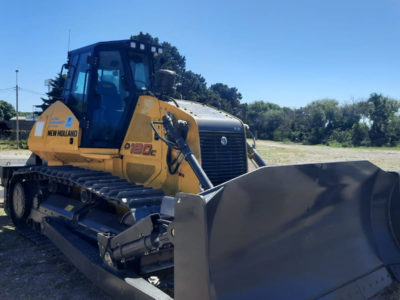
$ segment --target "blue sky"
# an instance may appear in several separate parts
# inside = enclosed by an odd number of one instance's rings
[[[204,76],[209,84],[220,82],[237,87],[242,94],[245,102],[257,100],[271,101],[282,106],[301,107],[314,100],[328,97],[336,99],[342,103],[367,98],[370,93],[375,92],[400,99],[400,0],[350,0],[237,1],[232,0],[196,1],[165,0],[145,1],[103,1],[47,1],[0,0],[0,98],[15,103],[15,90],[1,90],[15,85],[15,69],[19,69],[19,83],[22,88],[41,93],[46,92],[44,80],[55,76],[66,59],[69,29],[71,32],[71,50],[94,42],[126,38],[141,31],[149,33],[176,46],[182,54],[186,56],[187,68]],[[31,111],[33,105],[41,103],[39,95],[21,91],[20,110]]]

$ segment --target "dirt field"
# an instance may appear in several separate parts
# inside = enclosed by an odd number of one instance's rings
[[[1,284],[0,293],[0,299],[109,299],[109,297],[96,287],[59,254],[55,256],[37,246],[18,234],[3,210],[2,188],[0,188],[0,280]],[[285,164],[352,160],[369,160],[385,170],[400,170],[400,151],[388,149],[376,150],[367,149],[333,148],[322,146],[305,146],[290,144],[285,144],[267,141],[259,141],[257,148],[260,153],[268,163],[274,165]],[[0,155],[0,164],[13,163],[23,163],[29,156],[29,151],[2,151]],[[388,294],[377,299],[400,299],[399,289],[395,287],[395,293]]]

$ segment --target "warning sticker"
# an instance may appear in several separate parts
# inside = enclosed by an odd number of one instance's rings
[[[67,205],[65,208],[66,211],[70,211],[75,207],[72,205]]]
[[[71,128],[73,123],[74,117],[72,116],[70,116],[66,118],[65,124],[65,128],[69,129],[70,128]]]
[[[44,124],[44,122],[36,122],[35,130],[34,135],[35,136],[42,136],[43,132]]]

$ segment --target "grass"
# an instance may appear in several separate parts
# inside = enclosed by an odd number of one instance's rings
[[[291,164],[314,163],[337,161],[344,161],[367,160],[371,162],[384,170],[399,171],[400,169],[400,147],[332,147],[325,145],[304,145],[292,143],[287,143],[259,140],[257,142],[257,150],[259,153],[269,165]]]
[[[307,155],[308,154],[304,151],[297,149],[293,149],[281,148],[277,147],[275,148],[261,147],[257,147],[257,150],[260,155],[268,162],[272,162],[275,164],[289,164],[294,162],[295,161],[300,161],[304,159]]]
[[[332,148],[345,148],[356,149],[377,150],[391,150],[400,151],[400,143],[395,146],[379,146],[381,147],[375,146],[352,146],[344,145],[338,142],[329,142],[329,144],[317,144],[313,145],[307,144],[296,143],[289,140],[285,140],[287,141],[280,141],[275,142],[275,143],[287,145],[302,146],[314,146]],[[258,141],[257,139],[257,145],[259,145],[259,143],[268,142],[273,142],[275,141],[263,140],[259,139]],[[253,143],[253,139],[247,139],[247,141],[251,144]]]
[[[285,164],[314,163],[336,161],[344,161],[367,160],[371,162],[384,170],[400,171],[400,152],[398,147],[341,147],[331,147],[324,145],[306,145],[281,143],[269,141],[258,141],[257,146],[257,150],[267,163],[273,165]]]

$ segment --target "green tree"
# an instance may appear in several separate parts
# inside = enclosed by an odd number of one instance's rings
[[[346,104],[340,107],[340,118],[337,125],[341,130],[345,130],[352,129],[354,125],[358,123],[362,117],[362,116],[366,116],[369,114],[363,114],[362,106],[361,102],[358,103]]]
[[[230,87],[222,83],[217,83],[208,87],[205,79],[202,75],[186,69],[186,58],[180,54],[177,48],[168,42],[164,42],[160,43],[159,39],[150,35],[149,33],[141,33],[131,36],[131,39],[139,42],[148,43],[156,45],[161,45],[163,49],[163,53],[160,55],[156,54],[156,69],[167,69],[175,71],[177,75],[176,81],[177,85],[177,93],[175,97],[199,102],[220,108],[230,113],[242,116],[245,112],[245,108],[239,104],[242,97],[236,87]]]
[[[43,111],[47,109],[50,105],[57,101],[62,99],[62,95],[64,87],[66,76],[59,73],[55,78],[50,80],[50,90],[47,94],[46,92],[47,98],[42,98],[40,99],[44,102],[42,103],[43,104],[36,106],[41,108],[42,110]]]
[[[367,124],[360,122],[353,124],[352,131],[352,137],[351,135],[352,140],[352,144],[355,146],[368,146],[370,145],[369,134],[369,128]]]
[[[234,114],[238,112],[240,104],[240,100],[242,99],[242,96],[238,89],[234,87],[229,87],[228,85],[221,83],[217,83],[210,86],[210,91],[216,93],[219,97],[221,99],[221,103],[222,109],[232,114]]]
[[[295,115],[293,110],[292,109],[287,107],[283,107],[281,111],[282,120],[281,121],[278,127],[274,130],[273,137],[274,140],[279,141],[291,140],[293,137],[293,129],[294,123],[293,125],[294,117]]]
[[[196,101],[205,103],[208,99],[207,85],[204,77],[191,71],[185,71],[178,86],[177,91],[179,95],[182,99]]]
[[[259,101],[255,101],[247,106],[246,111],[246,118],[245,120],[257,137],[260,138],[272,139],[273,135],[273,131],[279,126],[276,126],[278,116],[274,113],[267,113],[273,111],[279,111],[282,109],[279,105],[269,102]]]
[[[263,114],[269,110],[274,110],[272,109],[279,110],[280,106],[274,103],[261,101],[260,100],[252,103],[248,105],[247,112],[247,116],[248,120],[246,120],[250,123],[256,119],[259,114]]]
[[[0,100],[0,118],[4,120],[9,120],[13,117],[16,116],[16,112],[13,106],[9,103],[3,100]]]
[[[180,85],[182,83],[182,79],[186,70],[186,61],[185,57],[181,55],[176,47],[167,42],[160,43],[158,38],[153,36],[148,33],[143,33],[141,32],[137,35],[132,35],[131,39],[136,41],[150,44],[155,45],[159,45],[163,48],[163,53],[156,55],[157,69],[167,69],[175,71],[177,74],[177,81]]]
[[[334,129],[337,128],[340,120],[340,112],[337,100],[329,99],[323,99],[321,100],[314,101],[305,107],[301,109],[300,119],[295,121],[298,122],[299,130],[303,131],[303,141],[310,144],[315,144],[326,143]]]
[[[400,142],[400,116],[398,115],[394,115],[391,119],[388,125],[387,132],[388,136],[389,134],[390,141],[390,145],[392,146],[396,146],[397,143]]]
[[[281,110],[270,110],[264,113],[264,118],[263,131],[265,135],[266,138],[272,140],[281,140],[276,131],[283,124],[284,120],[283,111]]]
[[[380,94],[371,94],[371,95],[367,102],[369,105],[369,117],[372,122],[372,125],[369,134],[372,145],[376,146],[389,145],[393,145],[396,141],[396,136],[392,128],[391,123],[395,122],[395,115],[398,111],[400,107],[400,102],[396,100],[385,97]]]
[[[245,122],[246,122],[247,118],[248,110],[248,104],[246,103],[241,103],[237,108],[236,106],[236,111],[235,115],[239,118]]]

